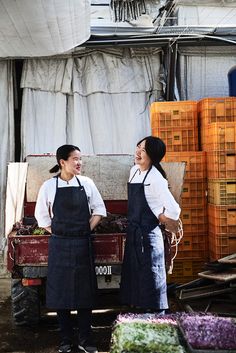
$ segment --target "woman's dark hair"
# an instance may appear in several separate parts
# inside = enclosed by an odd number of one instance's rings
[[[60,162],[61,159],[66,160],[68,159],[71,153],[72,152],[76,150],[80,151],[80,150],[77,146],[65,144],[65,145],[60,146],[57,150],[56,153],[57,164],[52,168],[48,171],[51,173],[56,173],[61,169]]]
[[[166,173],[165,172],[161,166],[160,163],[166,152],[166,146],[164,142],[160,138],[152,136],[149,136],[142,139],[142,140],[137,143],[137,146],[143,142],[144,140],[145,142],[145,149],[147,154],[151,160],[152,165],[155,166],[165,179],[167,179]]]

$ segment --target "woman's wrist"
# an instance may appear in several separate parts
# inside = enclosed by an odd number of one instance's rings
[[[165,217],[164,213],[160,213],[162,214],[159,214],[158,219],[162,224],[165,224],[166,215]]]

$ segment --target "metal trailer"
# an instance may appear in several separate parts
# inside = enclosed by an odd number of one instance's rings
[[[12,278],[12,287],[11,291],[12,303],[12,313],[13,319],[16,325],[22,325],[35,324],[39,322],[41,310],[45,303],[46,282],[47,278],[48,244],[49,235],[17,235],[14,231],[9,234],[8,239],[7,267],[11,274]],[[127,211],[127,182],[129,175],[129,171],[134,163],[134,157],[130,155],[97,155],[95,156],[83,156],[82,174],[88,176],[93,179],[100,192],[107,207],[107,211],[113,214],[126,215]],[[125,233],[113,233],[111,234],[97,234],[93,235],[93,241],[95,256],[95,267],[97,278],[99,292],[115,290],[119,290],[121,268],[125,242]],[[49,170],[56,162],[55,155],[31,155],[26,158],[27,168],[25,183],[25,195],[23,207],[23,222],[27,223],[33,218],[35,205],[39,188],[46,179],[53,176],[49,174]],[[179,202],[181,192],[185,167],[184,163],[171,163],[162,163],[167,174],[172,193]]]

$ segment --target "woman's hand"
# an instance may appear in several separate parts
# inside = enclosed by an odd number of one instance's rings
[[[45,230],[51,234],[52,233],[51,230],[51,226],[47,227],[44,227]]]
[[[179,222],[178,220],[174,220],[170,218],[166,217],[163,213],[158,216],[159,221],[164,225],[165,225],[166,230],[168,230],[170,232],[177,233],[178,231]]]

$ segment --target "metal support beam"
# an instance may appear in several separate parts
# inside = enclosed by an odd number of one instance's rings
[[[167,78],[166,96],[166,100],[169,101],[173,101],[175,98],[175,92],[174,94],[175,88],[176,69],[177,57],[177,50],[178,46],[177,42],[173,42],[175,43],[170,43],[167,50],[168,50],[167,56],[168,56]]]

